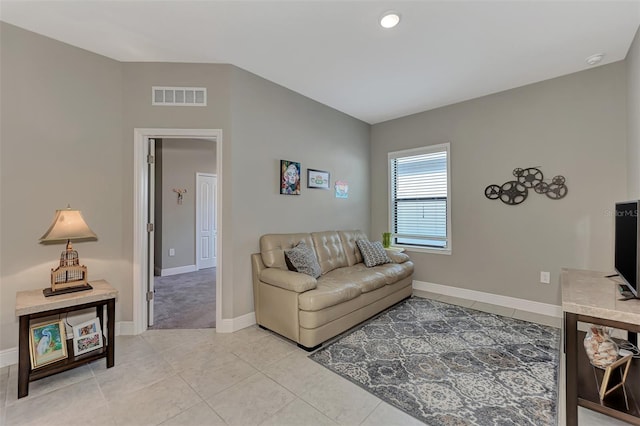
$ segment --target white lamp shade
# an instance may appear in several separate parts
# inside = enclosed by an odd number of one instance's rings
[[[62,210],[57,210],[53,222],[49,228],[40,239],[40,242],[92,238],[97,238],[97,236],[88,226],[84,220],[80,211],[69,208]]]

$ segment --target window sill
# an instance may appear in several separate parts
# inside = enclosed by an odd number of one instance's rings
[[[420,247],[400,245],[397,245],[393,247],[404,248],[406,252],[428,253],[431,254],[452,255],[452,252],[450,248],[444,249],[432,248]]]

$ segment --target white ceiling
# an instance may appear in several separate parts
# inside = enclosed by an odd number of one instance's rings
[[[605,53],[604,64],[624,59],[640,22],[640,1],[443,1],[240,1],[164,1],[142,0],[118,1],[45,1],[3,0],[0,4],[0,20],[120,61],[140,61],[230,63],[369,123],[375,123],[586,69],[585,57],[596,53]],[[399,12],[403,18],[397,28],[386,30],[377,25],[380,15],[389,8]]]

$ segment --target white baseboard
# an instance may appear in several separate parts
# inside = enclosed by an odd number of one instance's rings
[[[535,313],[555,317],[562,318],[563,314],[561,306],[538,302],[506,296],[467,289],[431,283],[413,280],[413,287],[415,289],[450,296],[492,304],[506,307]]]
[[[216,331],[220,333],[231,333],[256,324],[255,312],[251,312],[249,313],[235,318],[229,319],[222,319],[221,323],[216,323]]]
[[[0,368],[18,363],[18,347],[12,348],[0,351]]]
[[[181,274],[185,273],[194,272],[198,270],[196,265],[185,265],[187,266],[176,267],[172,268],[162,269],[160,275],[164,277],[164,276],[168,276]]]
[[[115,323],[115,332],[116,336],[123,335],[135,335],[135,331],[134,322],[132,321],[120,321]]]
[[[0,351],[0,368],[14,364],[18,364],[18,348],[16,347],[11,348]],[[115,323],[115,332],[116,336],[121,335],[134,335],[134,325],[133,321],[120,321]],[[254,324],[255,322],[255,314],[254,316]]]

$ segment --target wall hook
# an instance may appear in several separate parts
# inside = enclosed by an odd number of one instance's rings
[[[186,193],[187,193],[187,189],[178,189],[174,188],[173,191],[177,193],[177,204],[181,205],[183,200],[183,194]]]

